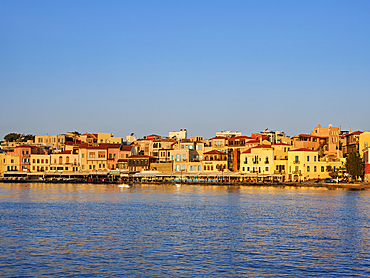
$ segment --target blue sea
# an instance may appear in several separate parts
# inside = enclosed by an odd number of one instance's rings
[[[231,186],[159,185],[136,185],[129,188],[120,188],[116,185],[72,184],[48,184],[36,183],[30,184],[0,183],[0,277],[7,277],[319,277],[370,277],[370,191],[329,190],[324,188],[262,187]]]

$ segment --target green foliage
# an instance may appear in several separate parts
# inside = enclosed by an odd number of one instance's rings
[[[4,140],[8,142],[14,142],[18,140],[21,136],[21,134],[15,133],[10,133],[4,136]]]
[[[355,153],[350,153],[348,157],[347,158],[345,166],[346,168],[347,173],[348,173],[357,179],[359,177],[363,176],[364,174],[364,163],[360,156],[357,152],[353,152]]]
[[[10,133],[4,136],[4,140],[8,142],[17,142],[15,141],[22,142],[27,142],[29,140],[34,140],[35,136],[36,135],[31,134],[23,135],[25,134],[14,133]]]
[[[28,134],[24,136],[23,137],[21,140],[22,142],[26,142],[26,141],[30,140],[34,141],[35,137],[36,136],[32,134]]]

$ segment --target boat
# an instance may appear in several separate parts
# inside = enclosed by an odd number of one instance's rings
[[[127,184],[122,183],[124,184],[119,184],[118,187],[129,188],[130,186],[131,185]]]

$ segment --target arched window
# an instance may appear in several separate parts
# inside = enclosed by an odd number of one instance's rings
[[[62,156],[59,156],[59,164],[63,164],[63,161]]]
[[[69,164],[69,156],[67,156],[66,159],[66,164]]]

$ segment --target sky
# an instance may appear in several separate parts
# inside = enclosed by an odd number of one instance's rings
[[[237,1],[164,1],[123,1],[46,1],[2,0],[0,4],[0,140],[10,132],[40,135],[65,133],[72,130],[84,133],[110,132],[122,137],[134,133],[138,138],[152,133],[168,137],[168,132],[187,128],[188,136],[213,137],[218,130],[241,131],[245,136],[268,129],[282,131],[291,136],[312,131],[319,123],[322,127],[331,124],[344,130],[370,130],[369,111],[370,93],[370,1],[267,1],[263,0]]]

